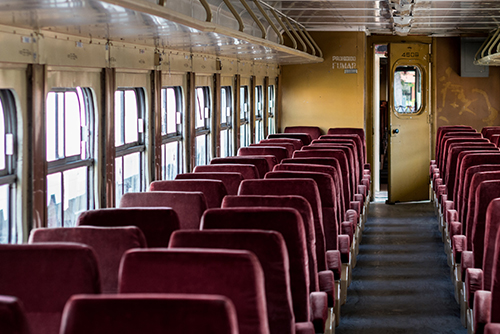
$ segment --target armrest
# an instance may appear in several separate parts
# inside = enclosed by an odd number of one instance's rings
[[[298,334],[315,334],[315,330],[313,324],[310,322],[302,322],[298,323],[295,323],[295,333]]]
[[[348,209],[345,213],[345,218],[346,220],[352,222],[350,223],[357,224],[358,222],[359,216],[357,212],[356,211],[352,209]]]
[[[452,239],[453,257],[455,261],[453,262],[457,263],[461,263],[462,256],[462,252],[466,250],[466,237],[463,235],[454,235]]]
[[[350,202],[350,206],[349,208],[356,211],[358,214],[359,215],[361,211],[361,202],[357,201],[352,201]]]
[[[445,200],[444,196],[441,197],[442,208],[442,212],[445,216],[446,221],[448,221],[448,214],[450,210],[454,210],[454,203],[453,201]]]
[[[361,193],[356,193],[358,194],[354,194],[354,200],[360,202],[361,205],[363,205],[364,201],[364,195]],[[360,187],[359,185],[358,187]]]
[[[341,223],[341,234],[344,235],[348,235],[350,240],[351,245],[353,241],[354,230],[356,225],[349,221],[346,221]]]
[[[325,292],[327,295],[328,301],[327,299],[328,305],[328,307],[334,307],[335,305],[335,281],[333,272],[329,270],[325,270],[318,273],[319,281],[319,288],[321,292]]]
[[[465,251],[465,249],[462,253],[461,266],[461,275],[463,282],[465,279],[466,270],[469,268],[474,268],[474,256],[472,251]]]
[[[314,327],[316,333],[322,333],[324,330],[328,314],[328,309],[327,296],[325,292],[313,292],[310,294],[311,316],[311,320]]]
[[[341,269],[342,271],[341,265],[342,267],[341,256],[340,251],[336,250],[330,250],[326,252],[326,256],[327,266],[328,270],[332,271],[334,275],[334,279],[336,280],[340,280],[341,276]]]
[[[465,275],[465,285],[466,291],[468,298],[468,304],[469,308],[473,308],[474,296],[475,292],[482,289],[483,277],[483,273],[482,269],[472,268],[467,268]]]
[[[500,334],[500,323],[488,323],[485,328],[484,330],[484,334]]]
[[[450,238],[454,238],[452,237],[456,235],[461,235],[462,233],[462,223],[454,221],[450,223],[450,227],[449,231],[450,235]]]
[[[367,187],[363,184],[359,184],[358,187],[358,194],[359,194],[363,195],[363,199],[366,198],[367,192]]]
[[[339,248],[341,256],[342,263],[349,263],[350,261],[350,241],[349,236],[345,235],[339,235],[338,238],[339,244]]]
[[[364,169],[370,170],[371,172],[371,164],[369,163],[365,163],[364,165]]]
[[[491,313],[491,292],[489,291],[480,290],[475,293],[474,298],[474,304],[475,306],[473,310],[474,318],[474,329],[475,333],[480,333],[484,328],[486,324],[490,321]]]

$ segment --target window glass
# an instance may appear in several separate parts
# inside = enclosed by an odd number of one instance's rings
[[[205,135],[201,135],[196,137],[196,160],[195,162],[197,166],[200,165],[205,165],[207,164],[206,153],[207,155],[206,137]]]
[[[220,117],[221,121],[220,142],[220,156],[223,157],[231,156],[233,152],[232,151],[232,126],[231,122],[232,118],[232,87],[228,86],[221,87],[221,113]]]
[[[196,101],[195,105],[196,119],[196,137],[195,142],[196,146],[195,151],[196,152],[195,165],[204,165],[208,163],[210,158],[211,149],[209,145],[210,131],[209,123],[210,119],[210,108],[211,104],[210,95],[210,87],[204,87],[196,87]]]
[[[145,104],[144,91],[142,88],[126,88],[115,91],[115,97],[117,100],[115,104],[115,138],[120,137],[118,142],[115,142],[116,147],[115,170],[115,193],[116,205],[118,206],[123,194],[130,192],[139,192],[144,190],[145,185],[143,172],[145,160],[144,155],[145,150],[144,137],[144,131],[146,127],[143,121],[144,117]]]
[[[263,95],[262,86],[256,86],[255,89],[256,104],[255,109],[255,142],[259,142],[260,140],[264,139],[264,135],[263,112]]]
[[[422,104],[421,72],[419,67],[415,66],[398,66],[394,73],[394,107],[396,112],[400,114],[415,114],[420,111]]]
[[[179,153],[178,155],[180,143],[177,141],[162,145],[162,171],[163,179],[169,180],[173,180],[179,172],[179,166],[178,162],[179,158]]]
[[[0,185],[0,243],[2,244],[9,243],[11,239],[11,225],[15,224],[11,224],[10,213],[10,187],[8,184]]]
[[[207,89],[204,88],[206,87],[200,87],[196,88],[196,102],[195,106],[196,116],[196,121],[195,125],[197,129],[198,128],[206,127],[206,123],[205,120],[208,116],[208,111],[209,105],[206,100],[208,98]]]
[[[89,117],[93,114],[93,105],[85,105],[92,100],[90,88],[79,88],[73,89],[58,89],[48,93],[46,103],[46,157],[48,164],[46,181],[47,193],[47,223],[49,227],[68,227],[75,226],[78,215],[82,212],[92,207],[91,188],[92,184],[90,175],[93,169],[93,160],[91,156],[92,134],[92,124]]]
[[[250,145],[250,131],[249,110],[250,109],[249,102],[249,93],[248,86],[241,86],[240,89],[240,146],[245,147]]]
[[[275,87],[274,85],[270,85],[269,87],[268,85],[268,97],[269,101],[268,102],[268,134],[272,134],[276,133],[275,122]]]
[[[3,106],[0,99],[0,170],[2,170],[6,168],[6,164],[5,147],[6,143],[4,142],[6,141],[5,136],[5,117],[4,113]]]
[[[176,94],[176,88],[171,87],[162,89],[162,136],[171,133],[177,133],[177,113],[179,113],[179,122],[180,120],[180,107],[181,101],[178,101]]]

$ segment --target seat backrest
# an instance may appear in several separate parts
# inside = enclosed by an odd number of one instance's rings
[[[110,208],[108,209],[102,209],[85,211],[80,214],[77,221],[77,226],[96,226],[107,227],[130,226],[137,226],[143,233],[148,247],[167,247],[171,235],[173,231],[179,229],[179,219],[175,211],[171,208]]]
[[[292,294],[293,306],[296,322],[305,322],[309,321],[309,276],[307,248],[304,227],[300,213],[294,209],[287,208],[257,207],[252,208],[235,208],[213,209],[207,210],[202,219],[202,230],[219,229],[231,229],[272,230],[278,232],[282,235],[286,245],[288,253],[290,268],[290,279]]]
[[[252,144],[250,144],[250,147],[254,147],[255,146],[260,147],[262,146],[267,147],[271,146],[272,147],[281,147],[286,149],[287,151],[287,157],[291,157],[292,156],[294,151],[295,151],[295,147],[294,144],[290,143],[267,142],[264,143],[261,142]]]
[[[310,135],[312,140],[317,139],[321,136],[321,131],[319,127],[317,126],[288,126],[284,128],[284,133],[306,133]]]
[[[277,144],[284,143],[291,144],[294,146],[294,150],[300,150],[303,145],[304,145],[302,141],[303,140],[291,138],[267,138],[269,139],[264,139],[260,141],[259,140],[259,144],[266,144],[270,143]]]
[[[282,164],[276,165],[273,171],[292,171],[315,172],[324,173],[328,174],[332,177],[336,192],[337,196],[337,211],[340,222],[344,221],[344,215],[345,211],[343,197],[343,192],[341,186],[341,178],[334,167],[329,165],[303,164],[286,163]]]
[[[200,333],[200,324],[203,324],[203,333],[238,334],[236,311],[232,302],[227,298],[219,295],[185,294],[125,294],[121,295],[76,295],[69,300],[64,311],[64,319],[60,334],[108,334],[112,333],[129,334],[141,333],[154,334],[193,334]]]
[[[443,149],[441,153],[441,156],[437,159],[438,161],[438,166],[440,169],[440,171],[444,171],[446,167],[446,163],[449,151],[450,145],[454,144],[463,143],[461,144],[472,143],[489,143],[488,139],[484,138],[457,137],[448,137],[450,138],[446,138],[443,144]],[[440,174],[443,175],[443,173]]]
[[[490,164],[486,164],[484,165],[480,165],[469,167],[466,171],[465,176],[463,181],[462,179],[462,185],[459,190],[457,197],[457,201],[455,202],[458,207],[459,217],[459,221],[465,223],[467,215],[468,209],[467,204],[469,200],[470,191],[469,191],[472,178],[475,174],[481,172],[496,171],[500,171],[500,165]]]
[[[153,181],[150,185],[150,191],[188,191],[186,192],[198,191],[204,194],[208,208],[220,207],[223,197],[227,195],[227,191],[223,182],[219,180],[198,180],[200,179],[193,180],[171,180]]]
[[[469,126],[442,126],[437,129],[436,134],[436,143],[435,156],[437,157],[442,138],[446,133],[451,132],[476,132],[476,130]]]
[[[85,244],[89,246],[94,250],[98,260],[102,289],[103,293],[116,293],[118,289],[118,272],[121,259],[124,253],[128,250],[134,248],[146,248],[146,241],[144,236],[139,228],[134,226],[120,227],[107,227],[81,226],[80,227],[48,228],[41,228],[33,230],[30,235],[29,242],[33,244],[37,243],[52,242],[71,242]]]
[[[281,138],[301,139],[303,145],[308,145],[311,143],[312,139],[310,134],[306,133],[277,133],[273,134],[269,134],[267,138],[265,139]]]
[[[481,129],[481,133],[484,137],[486,133],[489,130],[499,128],[498,126],[486,126]]]
[[[483,269],[483,285],[481,289],[484,290],[491,291],[492,278],[492,273],[494,262],[495,247],[497,247],[496,241],[496,237],[499,230],[500,224],[500,198],[496,198],[491,201],[487,207],[485,223],[485,232],[484,245],[482,269]]]
[[[316,144],[336,144],[347,145],[352,146],[360,166],[359,167],[361,172],[361,176],[363,174],[362,170],[364,169],[364,165],[366,162],[364,159],[362,147],[359,147],[357,143],[354,139],[346,138],[340,138],[336,139],[322,139],[314,140],[311,144],[311,145]]]
[[[314,172],[292,171],[277,171],[273,172],[267,173],[265,179],[312,179],[316,182],[320,195],[323,215],[323,227],[326,245],[326,249],[338,249],[338,232],[340,229],[340,221],[338,221],[337,210],[337,196],[332,178],[329,174]]]
[[[25,314],[24,308],[18,298],[12,296],[0,295],[0,326],[2,334],[30,334],[29,326],[28,321]]]
[[[247,147],[242,147],[238,149],[238,156],[254,156],[267,155],[271,155],[276,157],[278,164],[285,158],[289,158],[287,149],[277,146],[249,146]]]
[[[150,191],[152,192],[132,193],[127,193],[123,195],[120,204],[120,208],[155,207],[171,207],[176,213],[179,220],[179,229],[199,229],[199,225],[202,214],[207,208],[205,197],[202,192],[190,192],[168,191]]]
[[[269,323],[270,333],[293,333],[294,321],[290,282],[288,256],[285,241],[280,233],[274,231],[254,230],[228,230],[175,231],[170,244],[170,248],[197,248],[246,250],[256,255],[263,269],[265,282],[268,319]]]
[[[467,246],[468,250],[472,250],[472,234],[473,226],[476,215],[477,206],[476,205],[477,198],[476,196],[478,187],[485,181],[496,180],[500,180],[500,173],[497,171],[484,171],[473,174],[471,181],[468,192],[467,213],[466,218],[463,225],[463,231],[467,238]]]
[[[352,190],[354,186],[354,179],[355,178],[351,177],[350,169],[346,154],[341,150],[329,149],[331,150],[316,150],[298,151],[294,152],[293,158],[333,158],[338,160],[340,166],[340,170],[342,177],[343,190],[345,205],[347,207],[349,206],[348,202],[352,199]]]
[[[496,126],[498,127],[492,127],[485,130],[483,134],[483,131],[481,132],[485,138],[487,138],[491,140],[491,136],[495,134],[500,134],[500,126]]]
[[[195,173],[215,173],[220,172],[224,173],[229,172],[236,172],[241,174],[244,179],[254,179],[259,178],[257,167],[253,164],[238,164],[234,163],[224,164],[220,164],[208,165],[204,165],[196,166],[193,171]]]
[[[444,133],[440,140],[439,145],[437,148],[439,150],[436,152],[436,156],[440,156],[442,151],[444,148],[444,142],[445,142],[447,138],[458,137],[480,138],[483,138],[482,135],[474,130],[469,131],[465,130],[463,131],[452,131]]]
[[[119,293],[174,293],[197,294],[212,294],[225,296],[232,301],[235,306],[240,334],[269,334],[265,294],[264,275],[260,264],[256,256],[248,251],[212,249],[152,249],[148,250],[130,250],[123,257],[120,271],[119,288]]]
[[[454,200],[458,195],[458,189],[463,186],[463,179],[464,181],[466,171],[469,166],[464,165],[464,162],[469,160],[464,159],[469,156],[474,157],[484,155],[488,156],[489,154],[494,155],[500,155],[500,151],[496,148],[492,148],[490,149],[486,148],[483,150],[467,151],[463,151],[459,153],[457,161],[454,192],[453,195]],[[496,160],[492,160],[494,164]],[[480,160],[475,160],[478,161]]]
[[[178,180],[199,180],[203,179],[212,180],[218,180],[222,181],[229,195],[233,195],[237,194],[240,182],[244,179],[241,173],[233,172],[228,172],[224,173],[220,172],[216,172],[208,173],[210,172],[200,173],[196,173],[192,173],[178,174],[175,179]]]
[[[362,174],[359,168],[359,164],[357,158],[354,154],[353,149],[345,144],[327,144],[321,143],[319,144],[312,144],[308,146],[304,146],[302,150],[328,150],[332,149],[337,150],[342,150],[346,155],[350,169],[349,168],[350,172],[355,182],[356,187],[358,183]]]
[[[212,159],[210,163],[213,165],[216,164],[228,164],[232,163],[241,164],[250,164],[254,165],[257,169],[259,178],[263,178],[263,176],[277,164],[277,160],[275,156],[265,155],[261,155],[259,156],[235,156],[231,157],[219,158]]]
[[[285,195],[281,196],[275,195],[241,195],[237,196],[228,196],[224,199],[222,208],[249,207],[268,207],[291,208],[296,209],[301,215],[304,226],[308,251],[309,261],[310,290],[317,291],[319,288],[317,274],[318,271],[326,270],[325,247],[325,239],[323,229],[316,229],[313,216],[312,209],[309,203],[303,196],[291,195]]]
[[[43,243],[39,244],[24,244],[20,245],[8,244],[0,245],[0,294],[14,296],[21,300],[24,306],[30,329],[32,334],[59,334],[60,323],[64,305],[71,295],[82,293],[97,294],[101,291],[100,284],[99,271],[96,258],[92,249],[86,245],[69,243]]]
[[[354,140],[359,148],[361,148],[363,155],[363,163],[367,163],[366,150],[366,145],[365,141],[363,141],[359,135],[355,134],[330,134],[322,136],[321,135],[320,139],[350,139]]]
[[[500,138],[500,134],[492,134],[490,137],[490,141],[497,147],[499,147]]]
[[[494,258],[494,262],[491,275],[492,279],[491,284],[491,309],[490,313],[491,315],[490,322],[500,323],[500,262],[500,229],[496,236],[496,242]]]
[[[330,128],[327,134],[329,135],[342,134],[354,134],[359,136],[363,145],[362,147],[361,145],[363,156],[366,157],[366,146],[365,133],[363,128]]]

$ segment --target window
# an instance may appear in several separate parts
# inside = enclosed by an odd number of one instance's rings
[[[394,73],[394,105],[395,111],[399,114],[418,114],[422,105],[422,85],[420,68],[416,66],[398,66]]]
[[[233,155],[232,146],[232,125],[231,123],[233,111],[232,104],[232,91],[231,86],[224,86],[221,90],[221,113],[220,117],[221,121],[220,142],[220,157],[227,157]]]
[[[250,119],[249,106],[249,91],[248,86],[241,86],[240,89],[240,147],[245,147],[250,145],[250,122],[249,117]]]
[[[269,85],[268,88],[268,134],[272,134],[276,133],[275,114],[275,102],[276,98],[275,97],[275,86],[273,85]]]
[[[138,192],[143,191],[145,187],[144,172],[144,154],[145,150],[144,137],[145,126],[144,122],[145,108],[145,96],[143,88],[133,88],[131,89],[120,89],[115,92],[115,144],[116,148],[115,167],[116,193],[116,204],[118,205],[123,194],[130,192]]]
[[[264,133],[263,110],[263,90],[262,86],[256,86],[255,89],[255,100],[256,104],[255,109],[255,141],[257,144],[260,140],[264,139]]]
[[[195,165],[205,165],[209,163],[211,150],[210,149],[210,109],[211,103],[210,88],[205,86],[196,88],[195,117],[196,136],[195,141],[195,148],[196,156]]]
[[[91,89],[79,87],[75,89],[56,89],[48,93],[46,103],[46,155],[48,174],[46,179],[47,191],[47,227],[68,227],[75,226],[77,217],[80,213],[93,207],[93,201],[91,188],[93,171],[92,144],[93,122],[92,118],[94,107]]]
[[[162,164],[162,179],[167,180],[173,180],[177,174],[182,173],[182,146],[183,142],[182,131],[182,116],[183,104],[182,91],[181,87],[167,87],[162,89],[161,98],[162,126],[161,130],[162,138],[161,158]]]
[[[15,221],[15,191],[16,187],[15,160],[16,149],[15,144],[15,130],[16,121],[15,117],[16,113],[15,102],[13,93],[8,90],[0,90],[0,243],[13,243],[21,239],[20,232]]]

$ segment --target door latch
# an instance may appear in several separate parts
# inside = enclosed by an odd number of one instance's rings
[[[394,134],[398,134],[399,133],[399,129],[393,129],[392,132]]]

